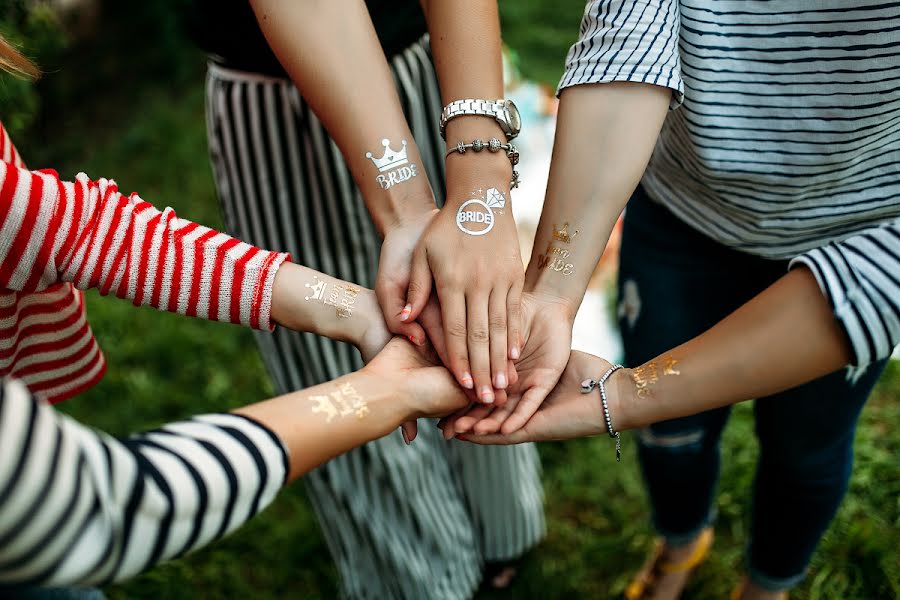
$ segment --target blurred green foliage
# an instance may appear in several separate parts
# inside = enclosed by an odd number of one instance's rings
[[[173,206],[181,216],[220,228],[221,224],[207,157],[203,100],[204,57],[182,37],[182,13],[165,9],[182,3],[148,2],[108,2],[104,16],[108,34],[72,47],[60,63],[41,63],[47,71],[29,114],[27,102],[0,105],[0,114],[8,125],[8,109],[32,115],[19,127],[32,123],[28,133],[16,135],[22,155],[34,167],[53,166],[66,178],[83,170],[93,177],[115,177],[124,193],[135,190],[152,203]],[[117,435],[206,411],[219,411],[271,395],[272,390],[249,331],[230,325],[187,319],[89,293],[87,298],[90,320],[110,363],[102,384],[60,408],[85,422]],[[609,440],[601,438],[542,446],[549,532],[545,541],[525,559],[520,576],[508,592],[483,594],[482,599],[617,598],[653,543],[631,436],[626,436],[622,463],[616,465]],[[896,457],[900,451],[900,363],[892,363],[864,412],[857,437],[857,459],[850,492],[816,556],[807,581],[791,595],[796,600],[874,600],[900,597],[900,475]],[[233,536],[191,556],[105,590],[112,599],[336,598],[336,573],[301,485],[286,489],[272,507]],[[700,600],[726,598],[741,572],[741,549],[746,544],[751,485],[756,456],[751,405],[738,406],[724,436],[716,550],[696,574],[685,596]],[[555,86],[568,48],[577,33],[582,1],[501,1],[505,38],[515,51],[519,68],[527,76]],[[33,40],[20,34],[30,54]]]
[[[9,42],[21,50],[39,65],[52,65],[58,62],[67,44],[67,38],[55,13],[47,4],[25,0],[0,0],[0,34]],[[0,75],[0,114],[7,129],[13,137],[20,135],[33,125],[40,108],[40,98],[35,84],[29,80]]]

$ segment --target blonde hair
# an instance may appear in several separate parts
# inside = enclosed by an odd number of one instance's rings
[[[40,77],[41,73],[37,66],[20,52],[0,35],[0,70],[5,71],[15,76],[34,80]]]

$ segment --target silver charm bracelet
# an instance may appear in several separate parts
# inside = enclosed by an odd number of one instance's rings
[[[614,429],[609,411],[607,395],[605,387],[605,383],[615,371],[624,368],[622,365],[614,365],[607,370],[598,380],[590,379],[582,381],[582,393],[590,393],[595,388],[599,388],[608,435],[616,440],[616,461],[620,463],[621,449],[621,442],[620,433]]]
[[[474,152],[479,153],[486,149],[492,153],[496,153],[502,150],[505,151],[513,167],[512,178],[510,185],[511,190],[517,188],[520,182],[519,175],[515,167],[519,162],[519,153],[515,145],[509,143],[503,143],[497,138],[492,138],[487,142],[477,138],[470,143],[458,142],[445,153],[448,158],[452,153],[457,152],[464,155],[468,149],[472,149]]]

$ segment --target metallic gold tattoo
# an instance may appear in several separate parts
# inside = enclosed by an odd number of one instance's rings
[[[472,193],[473,198],[465,202],[459,207],[456,218],[456,224],[461,231],[469,235],[478,236],[485,235],[493,229],[495,221],[494,209],[503,216],[506,202],[505,196],[497,188],[489,188],[486,193],[482,188]]]
[[[546,268],[553,271],[560,272],[564,275],[571,275],[575,273],[575,267],[573,263],[569,263],[564,260],[570,257],[570,251],[554,246],[554,242],[559,242],[569,244],[579,232],[577,230],[570,234],[568,230],[569,223],[565,223],[561,229],[557,230],[554,223],[552,236],[553,240],[548,243],[544,254],[538,257],[538,265],[539,269]]]
[[[385,191],[395,185],[411,179],[417,175],[416,165],[408,161],[406,140],[402,140],[402,150],[394,151],[390,146],[390,140],[386,138],[381,141],[385,151],[381,158],[375,158],[371,152],[367,152],[366,157],[370,159],[378,169],[381,174],[376,177],[376,180]]]
[[[327,424],[337,418],[342,418],[355,414],[359,420],[369,414],[368,402],[353,388],[351,383],[347,382],[340,385],[338,389],[326,395],[312,395],[307,398],[313,404],[311,412],[325,414]]]
[[[652,386],[658,382],[660,376],[656,358],[643,365],[632,370],[632,378],[635,383],[638,397],[644,397],[650,395]],[[662,375],[675,376],[680,375],[681,371],[675,368],[679,361],[675,358],[667,355],[660,358],[662,365]]]
[[[312,285],[308,283],[304,286],[312,290],[312,296],[305,296],[305,300],[321,301],[324,304],[336,307],[336,313],[339,318],[349,318],[352,314],[352,310],[354,306],[356,298],[360,292],[360,288],[348,284],[338,283],[331,284],[330,292],[326,294],[328,288],[328,284],[314,275],[314,282]]]

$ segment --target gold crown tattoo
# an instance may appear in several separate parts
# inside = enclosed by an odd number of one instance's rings
[[[380,158],[375,158],[371,152],[366,152],[366,157],[370,159],[381,172],[385,172],[400,166],[407,164],[407,141],[402,139],[402,149],[398,151],[394,151],[390,146],[390,140],[385,138],[381,141],[385,149],[383,156]]]
[[[577,230],[570,235],[568,231],[569,223],[566,222],[561,229],[557,230],[554,223],[554,230],[552,235],[554,239],[564,243],[569,243],[577,236],[578,232]]]
[[[331,422],[337,415],[337,409],[328,396],[315,395],[308,398],[316,404],[312,409],[312,413],[321,413],[327,416],[326,422]]]
[[[326,283],[325,281],[320,281],[317,276],[314,276],[314,285],[310,285],[309,283],[305,283],[305,287],[310,288],[313,292],[312,296],[306,296],[304,300],[320,300],[324,298]]]

